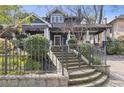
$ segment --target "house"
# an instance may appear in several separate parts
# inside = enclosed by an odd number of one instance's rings
[[[120,15],[119,17],[114,17],[116,18],[107,24],[112,25],[112,29],[111,32],[109,32],[110,37],[121,40],[124,40],[124,15]]]
[[[33,19],[29,20],[31,21],[31,24],[22,24],[23,30],[23,32],[30,33],[31,35],[36,34],[43,34],[51,43],[51,44],[55,46],[68,45],[68,40],[71,38],[75,38],[77,39],[79,43],[83,41],[85,42],[88,41],[92,43],[96,44],[100,42],[102,42],[102,40],[100,40],[100,33],[104,32],[107,29],[105,28],[109,28],[108,26],[104,25],[85,24],[87,23],[85,22],[81,22],[83,21],[78,19],[80,18],[77,16],[70,15],[63,11],[63,10],[56,8],[46,14],[46,17],[40,17],[34,14],[35,20]],[[84,18],[83,20],[85,21]]]
[[[46,17],[44,17],[42,18],[34,14],[34,15],[36,18],[35,20],[31,20],[31,26],[30,26],[27,24],[23,24],[23,32],[29,33],[32,34],[44,34],[50,41],[51,39],[52,44],[55,45],[61,45],[63,44],[61,43],[66,44],[66,43],[69,38],[69,34],[68,36],[69,32],[68,31],[64,31],[63,29],[63,32],[61,28],[64,28],[68,23],[68,25],[72,23],[75,24],[79,23],[78,22],[77,19],[78,21],[78,17],[76,16],[68,16],[68,14],[67,14],[63,11],[59,9],[55,8],[57,9],[51,10],[51,11],[47,13]],[[63,42],[62,40],[63,38]]]

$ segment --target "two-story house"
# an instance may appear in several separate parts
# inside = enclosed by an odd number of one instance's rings
[[[70,38],[70,37],[74,37],[77,36],[75,30],[73,33],[75,34],[71,35],[72,31],[71,33],[70,31],[66,29],[67,30],[63,29],[68,26],[68,27],[72,25],[79,24],[78,17],[76,16],[70,16],[60,9],[56,8],[57,9],[54,9],[47,13],[46,17],[40,17],[34,14],[34,17],[36,17],[34,21],[34,19],[29,20],[31,21],[31,24],[30,25],[26,24],[21,25],[23,26],[23,32],[30,33],[31,35],[36,34],[44,34],[44,37],[45,35],[48,39],[49,40],[51,41],[52,45],[54,45],[59,46],[63,44],[65,45]]]
[[[83,41],[90,41],[95,44],[100,42],[103,40],[100,40],[100,33],[104,32],[105,29],[106,31],[106,25],[90,24],[86,24],[85,19],[79,20],[79,17],[77,16],[69,15],[61,9],[55,8],[46,14],[46,17],[40,17],[34,14],[35,19],[31,19],[31,24],[23,24],[23,32],[30,33],[31,35],[36,34],[42,34],[50,41],[52,45],[57,46],[66,45],[68,44],[68,40],[73,37],[77,39],[79,43]]]

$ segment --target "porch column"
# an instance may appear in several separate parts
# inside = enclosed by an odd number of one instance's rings
[[[103,44],[104,54],[105,66],[106,64],[106,44],[107,38],[106,31],[108,30],[104,30],[103,35]]]
[[[44,31],[44,38],[45,36],[48,40],[50,45],[50,49],[49,47],[50,50],[52,46],[52,40],[50,40],[50,33],[49,28],[45,28]]]
[[[68,46],[68,42],[70,39],[70,32],[69,30],[67,37],[66,43]]]
[[[89,29],[86,33],[86,42],[90,42],[90,40]]]
[[[98,36],[99,35],[95,35],[95,44],[98,44],[99,43]]]
[[[50,33],[49,28],[45,28],[44,31],[44,35],[49,41],[50,39]]]

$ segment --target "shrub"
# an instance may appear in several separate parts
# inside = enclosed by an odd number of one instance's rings
[[[108,43],[107,41],[107,54],[114,55],[112,54],[116,54],[116,44],[115,46],[114,42],[109,41]]]
[[[40,62],[40,63],[31,59],[29,59],[28,62],[25,63],[25,69],[28,70],[42,70],[42,62]]]
[[[18,58],[16,57],[12,58],[14,57],[10,58],[9,58],[7,62],[7,66],[9,69],[8,70],[8,74],[29,74],[29,72],[27,71],[43,70],[43,65],[42,67],[43,63],[41,61],[40,63],[31,59],[21,60],[19,56]],[[0,57],[0,68],[1,70],[4,69],[5,65],[5,57]],[[4,71],[0,71],[0,74],[5,74],[5,72]],[[27,72],[25,72],[23,71],[24,67]],[[21,67],[22,71],[20,71],[22,72],[18,71]]]
[[[70,48],[73,49],[77,47],[77,40],[75,38],[71,38],[68,42]]]
[[[5,45],[5,39],[0,38],[0,53],[4,53],[5,49],[4,51]],[[13,49],[13,47],[14,47],[12,43],[8,40],[7,43],[7,48],[9,49]]]
[[[80,45],[81,51],[84,57],[86,57],[88,59],[89,58],[89,54],[90,46],[87,44],[84,43]]]
[[[93,58],[93,64],[96,65],[100,65],[101,64],[101,60],[100,60],[99,56],[94,55]]]
[[[117,50],[118,48],[117,54],[124,54],[124,41],[120,41],[118,44]]]
[[[122,41],[121,41],[114,39],[108,38],[107,45],[107,54],[111,55],[118,54],[124,54],[124,42]]]
[[[48,52],[49,50],[49,41],[43,36],[39,34],[35,35],[34,35],[27,37],[24,41],[24,46],[27,52],[32,55],[35,56],[37,55],[42,56],[43,54]]]
[[[20,67],[24,67],[24,64],[25,62],[19,59],[21,58],[17,57],[19,58],[15,57],[9,57],[7,61],[7,66],[9,69],[10,70],[16,70],[20,68]],[[5,62],[5,57],[0,57],[0,69],[4,68]],[[20,66],[20,64],[21,64],[21,65]]]

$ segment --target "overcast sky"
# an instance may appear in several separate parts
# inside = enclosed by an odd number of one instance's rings
[[[104,13],[105,17],[107,17],[108,22],[109,22],[115,18],[115,16],[120,16],[118,15],[124,14],[124,6],[118,6],[120,5],[116,6],[104,6]],[[47,9],[54,9],[52,8],[57,6],[47,6],[47,8],[45,7],[33,5],[26,5],[22,7],[24,8],[23,9],[27,12],[33,12],[40,16],[45,16],[48,11]]]

